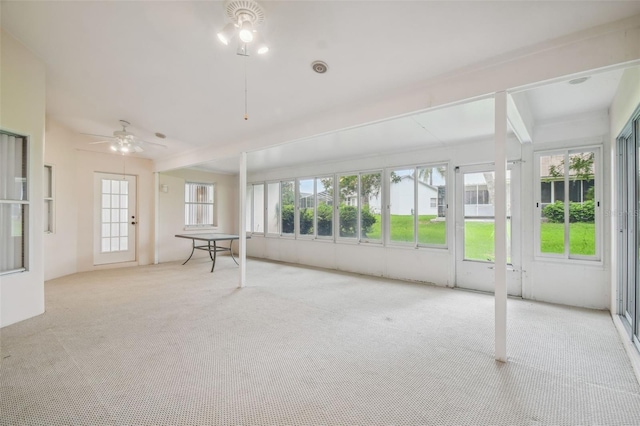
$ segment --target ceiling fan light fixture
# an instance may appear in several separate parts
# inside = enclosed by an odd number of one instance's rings
[[[223,44],[228,45],[233,38],[238,38],[240,45],[237,53],[242,56],[248,56],[247,48],[243,45],[257,43],[259,35],[258,28],[262,26],[265,20],[265,13],[263,7],[255,0],[226,0],[224,6],[225,14],[230,23],[225,26],[223,30],[217,33],[218,38]],[[260,54],[265,54],[270,50],[264,42],[255,49]]]
[[[269,50],[269,48],[266,42],[262,36],[258,33],[256,33],[254,41],[256,46],[256,50],[258,54],[266,54]]]
[[[235,34],[236,28],[236,27],[233,23],[229,23],[223,28],[224,29],[216,34],[218,38],[224,45],[228,45],[232,39]]]
[[[241,25],[239,33],[239,37],[241,41],[245,43],[249,43],[253,41],[254,37],[253,31],[253,26],[250,20],[244,20]]]

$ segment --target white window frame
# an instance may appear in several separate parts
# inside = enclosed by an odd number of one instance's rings
[[[318,235],[318,208],[319,204],[318,199],[318,180],[323,179],[330,178],[332,181],[333,193],[333,206],[337,205],[335,204],[336,195],[336,177],[335,173],[330,175],[323,175],[314,177],[315,199],[315,211],[314,228],[314,232],[315,238],[319,240],[330,241],[335,241],[336,234],[335,231],[336,213],[336,209],[332,207],[332,236],[324,236]]]
[[[196,185],[211,186],[213,194],[213,198],[211,203],[207,203],[191,201],[184,201],[185,207],[188,205],[211,205],[212,211],[212,224],[190,224],[186,223],[186,216],[185,218],[184,230],[197,229],[215,229],[217,226],[217,221],[216,184],[213,182],[207,182],[185,181],[184,190],[186,195],[187,187],[191,184]]]
[[[16,269],[0,270],[0,276],[27,271],[29,270],[29,258],[30,254],[29,245],[30,215],[31,173],[31,167],[30,162],[31,154],[30,147],[31,149],[30,137],[7,131],[0,131],[0,133],[23,139],[19,142],[23,144],[25,176],[26,176],[26,192],[24,200],[10,199],[0,199],[0,204],[19,205],[24,206],[23,216],[22,239],[22,265]]]
[[[451,190],[450,177],[450,166],[448,162],[437,162],[433,163],[414,165],[396,166],[385,169],[385,180],[387,187],[384,191],[386,200],[384,211],[386,212],[385,219],[383,223],[385,228],[384,237],[385,245],[393,247],[408,247],[423,248],[448,249],[449,233],[449,229],[448,225],[450,219],[449,202]],[[417,174],[419,169],[424,168],[435,168],[444,166],[446,169],[444,180],[446,184],[445,205],[445,244],[433,244],[419,243],[418,225],[419,209],[419,195]],[[391,213],[390,215],[391,201],[391,173],[397,170],[410,170],[413,169],[414,181],[414,202],[413,206],[414,216],[414,238],[413,242],[391,241]],[[436,208],[438,207],[436,197]]]
[[[440,249],[448,249],[449,233],[449,229],[448,224],[450,219],[449,208],[449,200],[452,192],[449,172],[450,170],[450,166],[448,162],[434,162],[436,163],[423,164],[417,165],[415,169],[416,177],[419,168],[435,168],[444,166],[446,168],[444,177],[445,181],[445,188],[446,192],[445,197],[445,244],[435,244],[419,243],[418,222],[419,202],[418,179],[415,179],[416,192],[415,193],[415,209],[416,213],[415,218],[415,237],[416,247],[422,247]],[[436,199],[436,209],[437,207],[437,196]]]
[[[385,177],[386,187],[384,190],[385,196],[384,211],[386,211],[384,225],[384,240],[386,246],[395,247],[417,247],[417,223],[415,213],[413,219],[414,237],[413,241],[395,241],[391,240],[391,216],[390,212],[391,206],[391,174],[396,171],[401,170],[413,170],[414,176],[417,171],[417,166],[413,165],[409,165],[407,166],[403,166],[393,167],[385,169]],[[417,186],[414,178],[413,193],[413,211],[416,212],[417,200]]]
[[[251,231],[253,235],[266,235],[266,206],[266,189],[267,187],[265,182],[259,182],[261,181],[251,183]],[[254,230],[255,218],[255,192],[254,190],[256,185],[262,185],[263,189],[263,230],[262,232]]]
[[[362,243],[374,245],[384,245],[385,226],[385,220],[386,216],[384,207],[385,203],[385,186],[384,182],[385,176],[385,169],[373,169],[371,170],[366,170],[351,172],[340,173],[336,174],[334,195],[335,193],[335,212],[334,216],[336,241],[343,242],[349,242],[358,244]],[[381,231],[380,239],[374,239],[362,238],[361,219],[361,209],[362,207],[360,202],[361,182],[362,175],[374,174],[380,172],[381,178],[380,203],[381,207],[380,211]],[[356,194],[357,204],[357,212],[356,233],[356,237],[342,237],[339,233],[340,228],[339,199],[340,190],[339,185],[340,177],[345,176],[353,176],[357,176]]]
[[[340,235],[340,219],[341,219],[339,210],[340,208],[340,178],[344,176],[357,176],[356,193],[357,200],[359,198],[360,186],[359,172],[345,172],[336,174],[335,180],[336,186],[334,193],[334,203],[335,207],[334,218],[334,231],[336,242],[353,243],[359,243],[360,227],[360,213],[357,214],[356,225],[356,235],[353,237],[344,237]],[[345,202],[345,205],[350,206],[350,203]],[[357,209],[359,210],[359,199]]]
[[[281,236],[282,232],[282,217],[281,198],[282,188],[280,180],[274,180],[270,181],[264,181],[264,193],[265,197],[264,206],[264,221],[265,219],[264,230],[265,230],[264,235],[270,237],[277,237]],[[275,233],[269,232],[269,186],[269,185],[278,184],[278,196],[277,194],[278,206],[277,218],[278,228],[278,232]]]
[[[603,178],[602,145],[591,145],[566,148],[561,148],[534,152],[534,198],[533,202],[534,216],[534,251],[536,260],[552,260],[576,263],[583,262],[590,264],[602,264],[603,229],[602,220],[603,196],[602,197]],[[570,254],[569,213],[570,196],[569,191],[569,172],[568,161],[569,155],[584,152],[594,152],[594,199],[595,205],[594,209],[595,237],[595,255],[591,256],[575,255]],[[541,253],[541,240],[540,236],[541,228],[541,210],[542,206],[541,195],[540,156],[563,155],[565,159],[564,182],[565,212],[564,235],[564,250],[563,254],[555,253]]]
[[[296,238],[309,240],[310,239],[315,239],[317,234],[317,224],[316,220],[317,216],[317,193],[316,182],[315,177],[300,177],[295,179],[295,187],[296,193],[295,200],[295,230]],[[313,189],[314,193],[313,198],[314,206],[314,213],[313,224],[314,232],[311,234],[301,234],[300,213],[300,191],[299,193],[300,185],[300,181],[304,180],[311,180],[313,183]]]
[[[245,208],[247,209],[245,215],[247,222],[245,225],[245,232],[250,232],[253,236],[253,183],[247,183],[246,189],[245,200],[246,204]],[[247,201],[246,197],[250,197]],[[246,215],[247,211],[249,215]]]
[[[299,220],[297,216],[297,204],[298,200],[297,191],[297,178],[291,178],[289,179],[280,179],[280,210],[279,214],[280,218],[280,237],[284,238],[295,239],[298,233],[299,225]],[[294,228],[292,233],[284,233],[284,228],[282,220],[283,207],[284,205],[282,200],[283,198],[283,183],[293,183],[293,191],[294,199],[293,204],[294,210]]]
[[[55,233],[55,197],[54,193],[55,189],[55,170],[53,164],[44,164],[45,176],[49,175],[49,188],[45,184],[44,191],[44,205],[49,207],[45,209],[45,218],[46,220],[44,228],[44,234],[51,234]]]
[[[362,175],[366,175],[380,173],[380,191],[379,195],[380,199],[380,221],[381,231],[379,239],[362,238],[361,221],[361,210],[360,199],[358,205],[358,241],[361,243],[384,245],[385,225],[385,221],[386,215],[384,211],[385,199],[384,195],[385,189],[384,190],[385,169],[376,169],[372,170],[358,172],[358,198],[360,197],[360,193],[362,186],[361,181]]]

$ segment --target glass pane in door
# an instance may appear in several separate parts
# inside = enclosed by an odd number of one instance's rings
[[[494,232],[495,228],[495,174],[491,171],[464,174],[464,260],[494,262],[495,256]],[[507,262],[511,263],[511,225],[510,184],[511,178],[510,171],[507,171],[506,179],[507,183]]]
[[[102,200],[101,205],[102,210],[101,221],[101,251],[104,253],[108,252],[125,251],[128,249],[126,240],[128,235],[128,205],[127,201],[128,187],[129,182],[125,180],[102,179],[102,192],[101,196]]]

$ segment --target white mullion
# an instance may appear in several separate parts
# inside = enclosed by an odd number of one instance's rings
[[[391,185],[391,176],[395,169],[386,168],[383,173],[385,177],[384,178],[386,181],[386,185],[383,187],[384,197],[381,208],[381,215],[383,210],[385,214],[381,225],[385,225],[384,226],[382,234],[383,245],[388,245],[391,241],[391,220],[390,207]]]
[[[279,195],[279,201],[278,222],[278,228],[280,237],[284,236],[283,235],[283,230],[282,215],[283,209],[282,192],[283,194],[282,187],[283,181],[279,181],[279,187],[278,185]]]
[[[356,228],[356,235],[357,241],[359,244],[362,240],[361,235],[361,198],[360,200],[361,192],[361,172],[357,172],[356,197],[356,213],[357,217]]]
[[[333,196],[334,200],[332,208],[333,212],[333,220],[332,224],[333,230],[333,239],[335,244],[338,240],[339,226],[340,215],[339,214],[339,175],[334,173],[333,176]]]
[[[314,212],[313,227],[314,231],[312,237],[317,240],[318,234],[317,216],[318,204],[318,199],[317,182],[318,178],[314,176],[313,180],[314,200]]]
[[[414,247],[418,248],[418,226],[419,222],[418,218],[419,212],[419,202],[418,197],[419,193],[418,188],[418,178],[419,180],[418,171],[418,167],[415,167],[414,170],[414,216]],[[436,210],[437,208],[437,200],[436,202]]]
[[[565,227],[564,232],[564,257],[569,259],[570,255],[570,213],[569,180],[569,168],[570,162],[569,152],[565,150],[564,157],[564,203],[565,219],[564,223]]]
[[[593,177],[594,181],[594,195],[593,199],[594,205],[595,239],[595,255],[597,259],[602,259],[602,239],[603,227],[601,211],[604,204],[604,200],[601,196],[602,193],[601,188],[601,177],[604,174],[601,172],[602,166],[601,156],[602,152],[599,148],[598,150],[594,150],[594,173]]]
[[[251,186],[250,209],[250,231],[253,235],[254,231],[254,185],[252,182]],[[245,195],[245,201],[246,199],[246,193]],[[245,233],[246,231],[246,226],[245,228]]]
[[[299,207],[299,185],[300,179],[296,177],[293,181],[294,185],[294,226],[293,235],[296,240],[300,236],[299,215],[300,210]]]

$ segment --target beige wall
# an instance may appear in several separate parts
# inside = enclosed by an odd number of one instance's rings
[[[77,272],[101,269],[115,266],[144,265],[153,263],[154,255],[153,233],[154,229],[154,193],[154,176],[152,171],[153,165],[152,160],[115,154],[99,153],[79,150],[76,171],[76,185],[75,190],[77,195],[78,219],[77,244],[78,249],[77,262]],[[127,175],[137,175],[137,245],[136,262],[128,264],[119,264],[94,266],[94,172],[122,174],[124,170]]]
[[[130,156],[86,151],[76,148],[88,143],[83,137],[49,118],[47,122],[45,162],[55,166],[55,233],[45,235],[45,278],[50,279],[73,273],[117,266],[144,265],[153,263],[154,253],[154,178],[151,160]],[[94,266],[94,172],[134,175],[137,177],[137,250],[135,262],[98,266]]]
[[[173,171],[159,173],[159,185],[168,185],[168,192],[159,192],[158,262],[165,262],[185,259],[190,252],[191,241],[175,238],[175,234],[206,232],[237,233],[238,175],[219,174],[191,169],[181,169]],[[185,230],[184,223],[184,189],[185,181],[215,183],[215,200],[217,219],[217,225],[214,229],[198,230]],[[198,254],[206,256],[205,251]]]
[[[76,182],[76,175],[75,171],[78,157],[74,144],[79,135],[62,126],[48,117],[46,125],[45,140],[45,163],[53,166],[54,179],[53,184],[54,212],[54,233],[44,234],[44,278],[48,280],[77,272],[77,258],[78,248],[77,244],[78,226],[78,198],[75,190]]]
[[[28,178],[30,202],[28,220],[28,270],[24,272],[0,276],[0,326],[4,326],[44,313],[43,233],[43,144],[45,121],[45,66],[32,53],[5,32],[0,31],[0,128],[29,137],[29,165]]]

